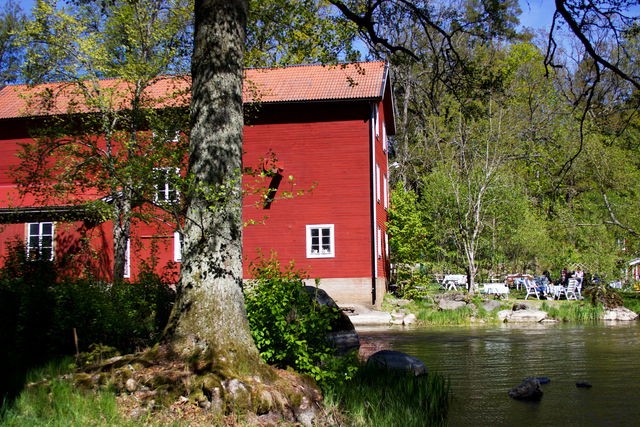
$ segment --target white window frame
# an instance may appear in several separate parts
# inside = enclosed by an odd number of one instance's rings
[[[383,174],[383,194],[384,208],[388,210],[389,204],[389,197],[388,182],[388,178],[387,174]]]
[[[33,222],[31,223],[27,223],[26,238],[26,250],[27,260],[42,260],[51,261],[54,259],[55,251],[55,227],[53,222]],[[43,238],[50,237],[51,239],[51,245],[50,247],[51,251],[50,256],[46,259],[41,258],[41,253],[43,246]],[[45,225],[50,225],[51,230],[50,234],[42,232]],[[37,238],[38,240],[37,246],[32,246],[31,243],[32,238]],[[32,225],[37,225],[38,229],[36,234],[32,234]]]
[[[174,130],[165,130],[167,131],[162,133],[166,134],[163,136],[166,143],[167,142],[176,143],[179,141],[180,135],[180,130],[172,129]],[[155,131],[153,131],[153,137],[154,139],[162,135],[159,134]]]
[[[306,252],[307,258],[335,258],[335,231],[334,224],[316,224],[314,225],[306,225]],[[321,231],[316,237],[312,237],[312,230],[328,230],[329,236],[329,248],[327,252],[322,252],[320,247],[314,251],[314,238],[321,239],[323,234]],[[322,241],[320,240],[316,243],[322,247]]]
[[[179,201],[180,194],[178,188],[169,179],[172,170],[177,175],[180,173],[178,168],[165,167],[153,168],[154,174],[164,173],[164,177],[163,188],[159,185],[159,181],[154,184],[154,195],[153,199],[154,203],[174,203]],[[173,198],[169,198],[169,195],[173,192],[174,196]],[[163,199],[161,200],[159,196],[161,194],[163,194]],[[154,175],[154,179],[156,178]]]
[[[388,151],[388,142],[386,130],[386,125],[383,121],[381,125],[382,129],[382,144],[383,150],[386,154]]]
[[[379,138],[380,131],[379,130],[379,111],[378,104],[374,104],[374,117],[375,137],[378,138]]]
[[[389,238],[388,233],[385,232],[385,236],[384,234],[385,240],[385,259],[390,259],[389,244]]]
[[[182,262],[182,236],[180,232],[179,231],[175,231],[173,237],[174,235],[174,261],[177,262]]]
[[[380,165],[376,163],[376,198],[378,203],[380,203],[381,199],[380,192],[380,184],[381,176]]]
[[[126,249],[125,254],[125,260],[123,278],[130,278],[131,276],[131,255],[130,246],[131,240],[127,239]]]
[[[377,256],[379,259],[382,258],[382,230],[380,226],[378,226],[377,229],[377,240],[376,244],[377,248]]]

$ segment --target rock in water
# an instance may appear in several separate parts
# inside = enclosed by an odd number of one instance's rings
[[[523,380],[521,384],[511,389],[508,393],[509,396],[515,399],[522,400],[540,400],[543,394],[542,390],[540,388],[540,383],[537,379],[532,377],[528,377]]]
[[[419,359],[401,352],[389,350],[383,350],[375,353],[368,358],[367,365],[393,370],[405,371],[413,374],[416,376],[427,374],[428,370],[426,366]]]
[[[576,387],[581,388],[590,388],[593,386],[590,383],[586,382],[577,382],[576,385]]]

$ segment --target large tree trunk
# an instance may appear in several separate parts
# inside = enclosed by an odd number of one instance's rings
[[[248,0],[197,0],[195,8],[195,34],[192,67],[191,135],[189,155],[189,172],[194,181],[194,190],[190,195],[185,225],[181,277],[178,297],[167,332],[169,341],[177,352],[188,358],[198,357],[211,362],[231,375],[256,371],[262,363],[249,329],[241,290],[242,282],[242,211],[241,182],[243,117],[242,108],[243,52]],[[217,193],[216,201],[205,196]]]

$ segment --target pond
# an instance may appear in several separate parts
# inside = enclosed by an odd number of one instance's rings
[[[511,325],[415,328],[374,328],[358,330],[363,347],[386,348],[401,351],[419,358],[433,371],[437,371],[450,379],[453,400],[450,408],[449,426],[513,426],[517,425],[538,426],[640,426],[640,322],[623,323],[590,325],[561,324],[547,325]],[[541,386],[544,394],[540,402],[517,401],[507,396],[508,391],[528,376],[549,378],[551,382]],[[593,388],[576,388],[576,382],[589,382]]]

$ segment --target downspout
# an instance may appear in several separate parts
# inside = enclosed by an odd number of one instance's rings
[[[371,187],[370,196],[370,203],[372,224],[371,225],[371,248],[372,264],[371,268],[372,276],[372,305],[375,305],[376,301],[376,289],[377,267],[377,241],[377,228],[376,230],[377,223],[376,200],[377,195],[375,194],[376,186],[376,178],[375,163],[376,159],[375,152],[375,124],[376,117],[375,112],[375,103],[371,103],[370,133],[370,166],[371,176],[370,183]]]

